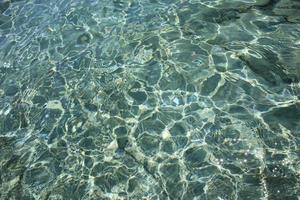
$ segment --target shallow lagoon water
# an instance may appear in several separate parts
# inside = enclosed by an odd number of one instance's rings
[[[0,0],[0,199],[52,199],[83,199],[106,200],[110,199],[193,200],[251,200],[255,199],[272,200],[298,200],[300,196],[300,105],[299,101],[300,59],[300,3],[296,0],[118,0],[82,0],[42,1]]]

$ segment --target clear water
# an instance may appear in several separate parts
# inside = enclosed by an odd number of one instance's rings
[[[300,196],[300,107],[299,99],[300,61],[300,2],[296,0],[99,0],[10,0],[0,0],[0,199],[30,200],[35,199],[81,199],[186,200],[252,200],[256,199],[271,200],[298,200]]]

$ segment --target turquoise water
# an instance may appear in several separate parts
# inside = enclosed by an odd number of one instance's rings
[[[82,199],[99,200],[250,200],[300,200],[300,106],[299,100],[300,84],[300,2],[296,0],[107,0],[9,0],[0,0],[0,200],[29,200],[33,199],[70,200]]]

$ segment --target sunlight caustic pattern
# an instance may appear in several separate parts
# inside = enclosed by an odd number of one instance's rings
[[[300,57],[300,3],[296,0],[130,0],[57,0],[41,1],[1,0],[0,5],[0,156],[0,199],[81,199],[186,200],[226,200],[281,199],[298,200],[300,195],[300,105],[299,101]]]

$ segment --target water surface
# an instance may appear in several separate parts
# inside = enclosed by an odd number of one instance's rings
[[[296,0],[96,0],[27,0],[0,0],[0,199],[29,200],[33,199],[70,200],[82,199],[107,200],[111,199],[192,200],[252,200],[256,199],[271,200],[298,200],[300,196],[300,105],[299,101],[300,59],[300,3]]]

